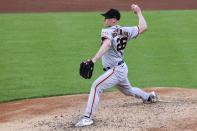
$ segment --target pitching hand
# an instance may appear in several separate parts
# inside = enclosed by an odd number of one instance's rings
[[[131,10],[136,14],[140,13],[141,11],[140,7],[138,5],[134,4],[131,5]]]

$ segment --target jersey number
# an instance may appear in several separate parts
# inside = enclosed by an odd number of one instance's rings
[[[117,41],[117,51],[123,50],[126,46],[128,38],[126,37],[122,37],[124,38],[118,38]]]

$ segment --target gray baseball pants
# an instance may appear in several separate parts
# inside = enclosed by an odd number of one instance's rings
[[[96,79],[92,85],[91,90],[89,96],[88,102],[85,114],[84,115],[91,118],[92,119],[97,106],[99,102],[100,97],[100,93],[101,93],[105,90],[113,87],[114,86],[118,88],[122,93],[128,96],[132,96],[143,99],[143,100],[147,100],[149,96],[149,94],[138,88],[135,88],[131,86],[127,76],[128,74],[128,68],[125,62],[123,64],[114,67],[108,70],[102,75]]]

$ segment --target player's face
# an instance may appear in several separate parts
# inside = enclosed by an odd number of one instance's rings
[[[106,18],[104,18],[104,26],[107,27],[109,26],[109,22],[110,20]]]
[[[105,27],[109,27],[113,26],[117,24],[117,20],[113,18],[108,19],[110,18],[104,18],[104,25]]]

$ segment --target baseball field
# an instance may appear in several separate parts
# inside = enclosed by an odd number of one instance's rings
[[[129,69],[129,74],[128,78],[133,86],[141,88],[146,91],[150,91],[154,90],[158,93],[158,97],[165,101],[150,105],[143,104],[140,100],[125,96],[113,88],[107,91],[101,95],[101,100],[95,115],[95,123],[93,126],[81,128],[75,128],[74,125],[85,110],[91,85],[95,79],[103,73],[101,64],[101,60],[96,63],[92,79],[86,80],[79,76],[79,64],[84,60],[88,58],[92,58],[100,47],[100,33],[103,26],[103,17],[99,15],[111,6],[121,10],[122,15],[120,25],[125,26],[133,26],[138,24],[138,18],[128,8],[130,1],[125,0],[125,4],[120,4],[116,1],[111,5],[106,4],[101,8],[95,2],[95,7],[90,7],[79,1],[73,3],[69,0],[62,5],[61,0],[55,2],[54,5],[58,5],[56,9],[49,6],[44,6],[44,3],[28,4],[21,0],[21,3],[10,5],[7,3],[1,3],[0,16],[0,129],[4,130],[13,131],[17,130],[24,131],[31,130],[36,131],[55,130],[59,131],[68,130],[117,130],[152,131],[197,130],[197,86],[196,82],[197,78],[197,43],[195,38],[197,33],[197,5],[195,8],[194,3],[181,1],[179,6],[174,6],[168,2],[168,4],[154,3],[159,6],[154,6],[150,4],[145,4],[143,0],[136,2],[144,9],[143,13],[148,25],[148,31],[140,36],[136,39],[129,42],[125,51],[125,60]],[[63,5],[70,7],[64,10]],[[45,5],[50,5],[50,1]],[[7,5],[7,9],[6,7],[1,5]],[[185,120],[185,124],[181,123]]]

